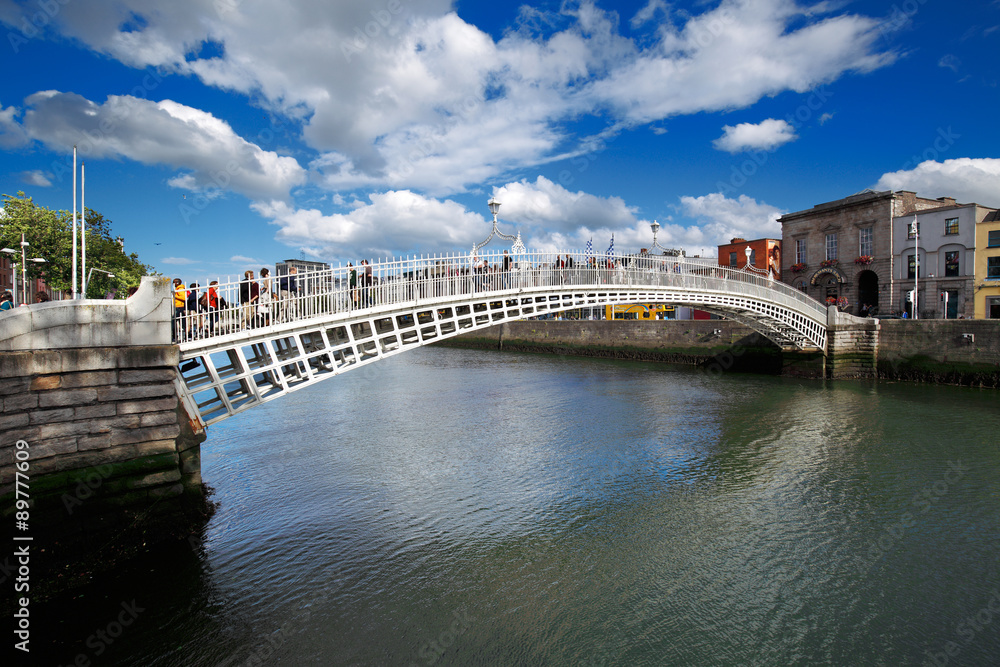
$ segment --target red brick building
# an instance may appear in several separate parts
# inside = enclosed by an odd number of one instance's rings
[[[747,264],[746,248],[750,247],[750,265],[764,273],[771,271],[775,280],[781,280],[781,240],[764,238],[750,241],[740,238],[732,238],[730,243],[718,246],[718,261],[720,266],[741,269],[745,268]]]

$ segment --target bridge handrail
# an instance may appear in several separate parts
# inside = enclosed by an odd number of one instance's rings
[[[509,256],[511,271],[503,271],[504,250],[481,251],[475,254],[457,253],[396,258],[352,267],[341,266],[295,274],[296,292],[286,298],[278,286],[283,276],[271,276],[272,297],[252,306],[240,302],[240,287],[245,281],[231,280],[212,286],[221,300],[219,308],[203,308],[175,316],[172,329],[175,343],[220,336],[242,329],[300,320],[373,306],[496,292],[553,287],[600,286],[611,288],[628,286],[681,287],[720,291],[767,299],[825,322],[827,306],[790,286],[754,272],[718,265],[707,259],[668,256],[615,254],[588,254],[583,251],[531,251]],[[566,257],[572,259],[572,267],[558,265]],[[198,296],[207,293],[209,286],[200,286]],[[356,285],[351,286],[351,271],[356,272]],[[366,280],[370,268],[371,281]]]

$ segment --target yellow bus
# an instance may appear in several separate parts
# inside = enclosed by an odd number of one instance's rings
[[[606,306],[606,319],[610,319],[629,320],[634,319],[643,320],[666,319],[672,319],[676,317],[675,306],[659,304],[624,304],[622,305]]]

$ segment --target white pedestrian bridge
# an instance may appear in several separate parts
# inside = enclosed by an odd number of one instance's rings
[[[235,281],[213,285],[210,300],[198,310],[174,318],[173,336],[181,351],[181,393],[189,414],[205,426],[300,388],[412,348],[509,321],[553,315],[567,311],[597,309],[610,304],[656,303],[695,307],[743,323],[786,349],[826,351],[828,306],[754,269],[733,269],[682,257],[538,252],[509,253],[481,251],[475,254],[425,256],[297,274],[294,289],[272,276],[256,303],[245,303],[252,290],[250,283]],[[209,286],[200,286],[198,294],[206,294]]]

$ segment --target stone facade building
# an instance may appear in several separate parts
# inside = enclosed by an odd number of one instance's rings
[[[911,317],[913,312],[906,295],[917,288],[917,309],[921,318],[947,319],[970,318],[974,316],[974,285],[977,224],[996,210],[975,204],[956,204],[954,199],[941,198],[944,205],[917,213],[899,216],[894,220],[895,278],[898,282],[897,297]],[[918,226],[917,233],[912,229],[915,221]]]
[[[901,288],[896,277],[895,265],[900,252],[893,233],[894,219],[914,213],[954,205],[954,200],[920,198],[911,191],[866,191],[838,200],[817,205],[810,209],[786,214],[777,220],[782,226],[782,280],[822,301],[846,303],[846,310],[853,314],[862,314],[864,305],[874,308],[882,316],[902,311],[905,304],[900,298]]]

